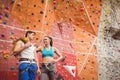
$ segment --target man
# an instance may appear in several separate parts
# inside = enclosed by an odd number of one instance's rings
[[[37,72],[37,68],[39,73],[40,71],[40,69],[38,67],[38,61],[36,53],[36,49],[34,43],[33,44],[33,39],[35,35],[35,32],[31,31],[27,31],[25,35],[25,38],[23,39],[21,39],[17,41],[13,50],[14,55],[19,55],[20,57],[19,62],[20,60],[19,73],[19,80],[35,80]]]

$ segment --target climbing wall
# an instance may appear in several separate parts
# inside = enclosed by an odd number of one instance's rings
[[[120,67],[120,41],[118,40],[113,39],[112,37],[120,28],[120,23],[119,25],[120,21],[120,0],[114,0],[108,1],[110,0],[105,0],[103,5],[103,9],[102,13],[100,26],[99,30],[98,39],[98,46],[99,62],[99,79],[102,80],[120,80],[120,69],[119,71]]]
[[[12,52],[13,43],[12,42],[16,39],[24,35],[25,31],[28,30],[32,30],[36,32],[35,40],[34,40],[37,44],[41,44],[42,39],[44,35],[48,35],[52,37],[53,38],[54,46],[60,50],[60,52],[66,56],[66,58],[64,62],[60,62],[56,63],[57,69],[57,75],[61,75],[66,80],[98,80],[98,60],[97,43],[97,39],[98,29],[100,21],[100,18],[102,10],[103,0],[52,0],[0,0],[0,61],[1,59],[0,66],[0,73],[4,73],[0,76],[0,80],[17,80],[18,78],[18,69],[19,63],[15,57],[11,56]]]

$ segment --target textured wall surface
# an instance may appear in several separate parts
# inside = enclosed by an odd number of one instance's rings
[[[18,78],[18,69],[19,63],[14,56],[11,56],[13,44],[12,45],[13,40],[22,36],[23,36],[26,30],[32,30],[36,32],[35,41],[39,45],[44,35],[48,35],[52,37],[54,42],[54,46],[58,48],[62,54],[66,55],[67,56],[66,60],[62,63],[63,62],[58,62],[57,64],[58,74],[61,74],[64,78],[66,80],[98,80],[98,60],[97,43],[97,39],[98,31],[100,20],[102,10],[103,0],[0,0],[0,80],[17,80]]]
[[[98,57],[99,61],[99,80],[120,80],[120,69],[119,71],[120,67],[120,42],[119,40],[115,40],[111,37],[120,29],[120,2],[119,0],[105,0],[104,3],[102,13],[100,26],[99,30],[98,39],[98,51],[99,59]]]

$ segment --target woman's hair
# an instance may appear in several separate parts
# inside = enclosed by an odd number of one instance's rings
[[[53,42],[52,37],[48,36],[44,36],[50,39],[50,46],[53,46]]]

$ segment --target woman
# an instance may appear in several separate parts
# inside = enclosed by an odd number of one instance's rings
[[[41,62],[42,69],[40,77],[40,80],[49,80],[47,79],[52,80],[56,80],[56,68],[55,63],[63,59],[63,57],[61,53],[59,52],[57,48],[53,47],[53,42],[51,37],[47,36],[45,36],[43,40],[44,44],[44,47],[40,47],[36,50],[39,51],[42,53],[42,64]],[[60,57],[56,59],[54,59],[54,58],[55,53]]]

